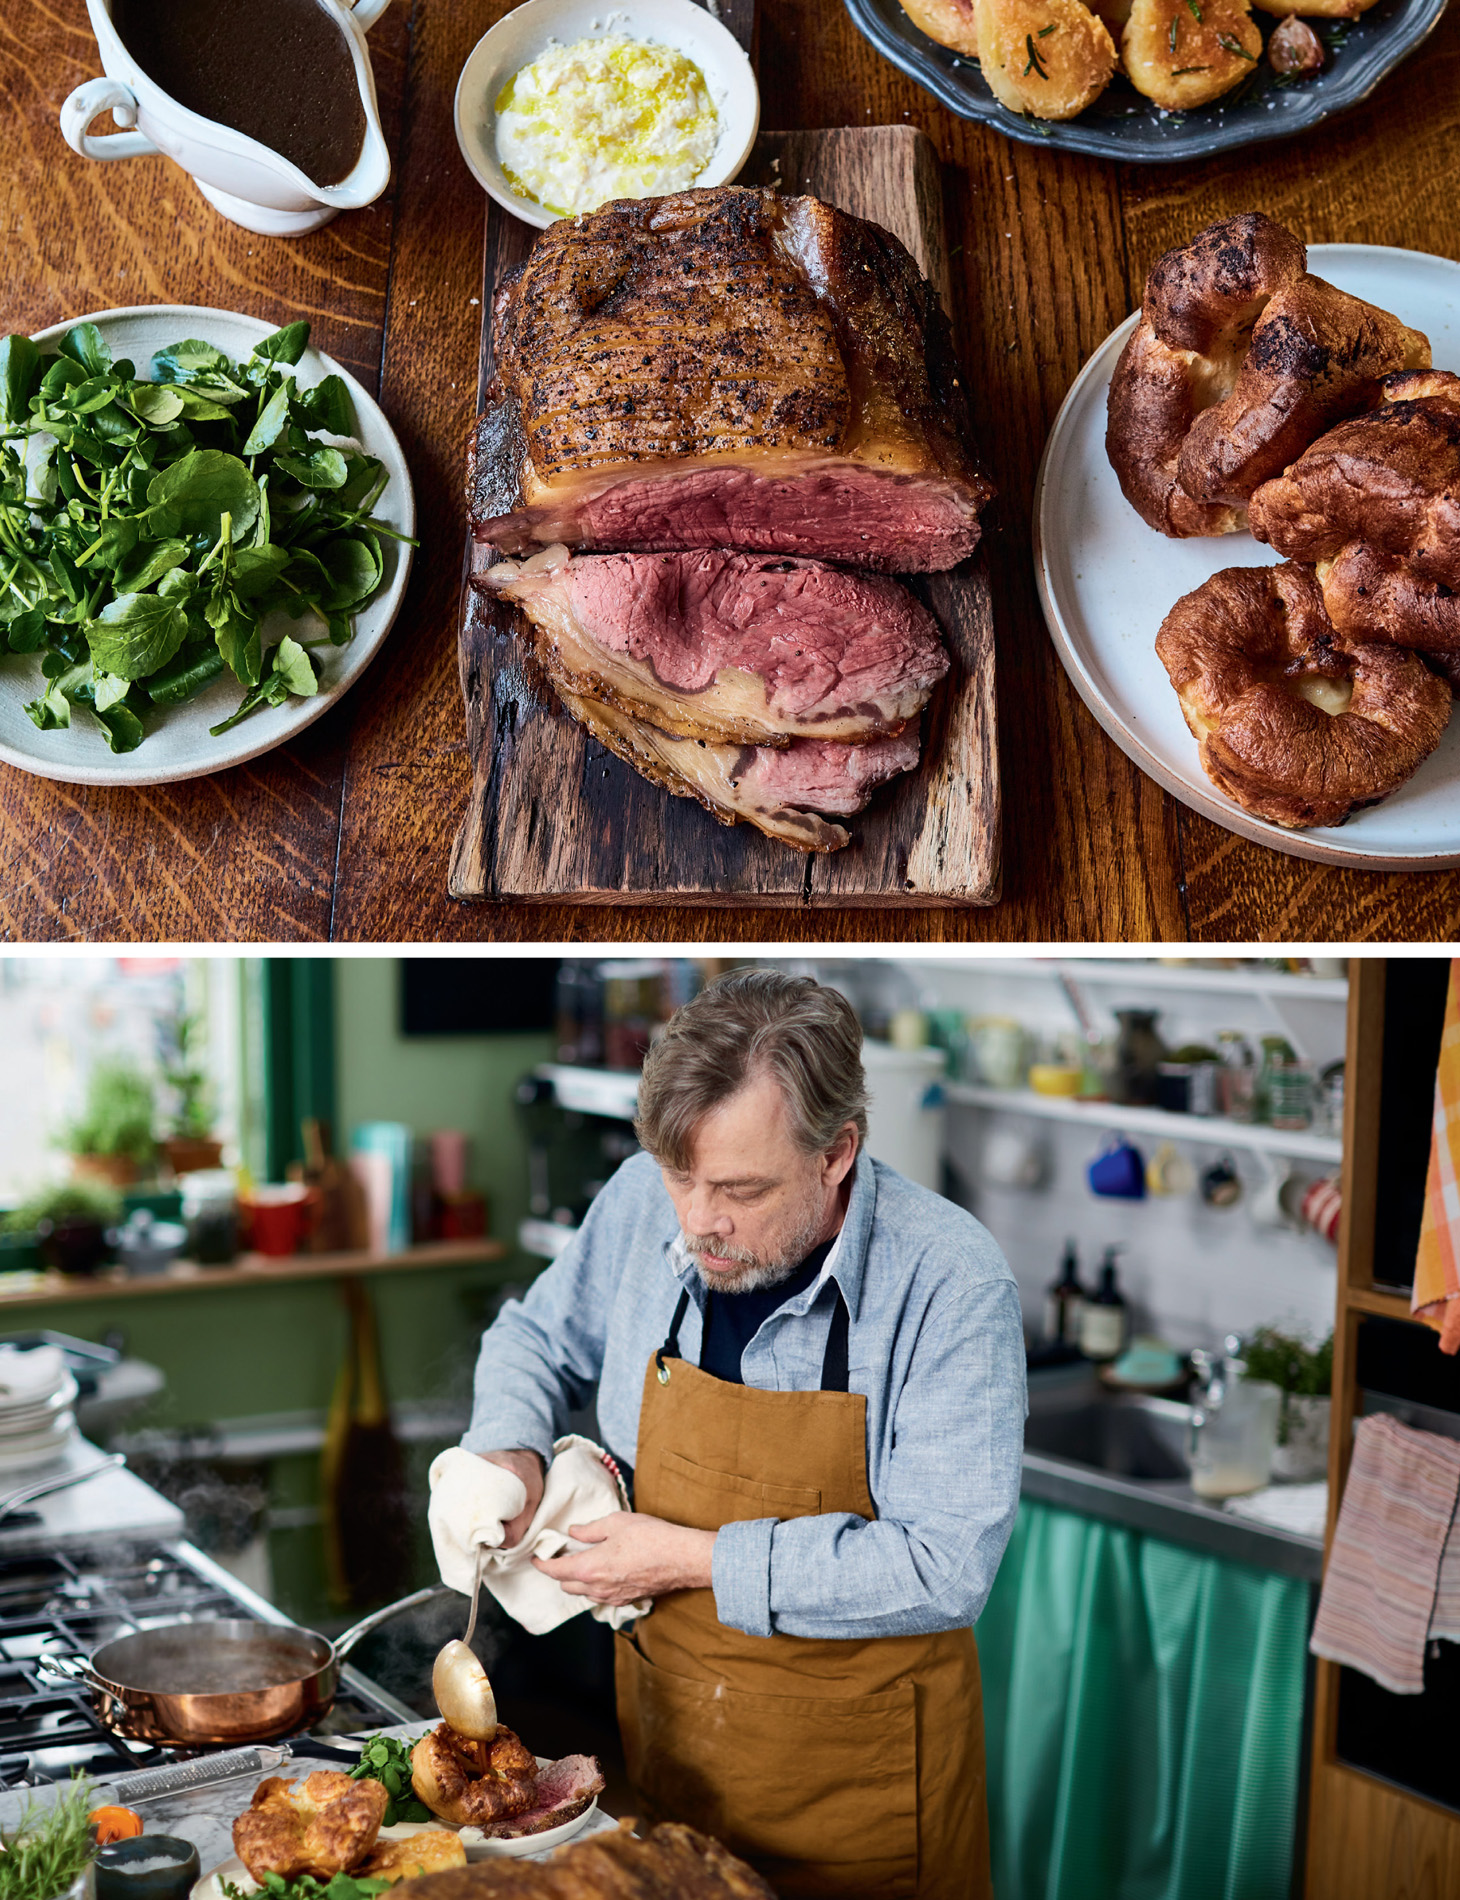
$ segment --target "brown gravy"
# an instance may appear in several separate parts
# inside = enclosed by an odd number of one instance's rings
[[[343,29],[318,0],[113,0],[112,20],[120,39],[146,75],[182,106],[254,139],[284,156],[318,185],[336,185],[354,168],[363,146],[366,126],[351,55]]]

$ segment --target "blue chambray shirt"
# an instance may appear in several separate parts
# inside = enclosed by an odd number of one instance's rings
[[[849,1389],[867,1397],[867,1480],[879,1515],[872,1521],[845,1513],[731,1523],[720,1530],[713,1551],[713,1588],[720,1622],[753,1635],[858,1638],[922,1633],[969,1625],[982,1611],[1012,1527],[1018,1503],[1026,1396],[1024,1347],[1016,1282],[996,1242],[973,1216],[863,1154],[858,1157],[844,1226],[816,1281],[763,1323],[742,1355],[744,1383],[770,1391],[818,1390],[838,1282],[849,1311]],[[467,1450],[521,1447],[548,1457],[569,1413],[586,1405],[597,1383],[597,1415],[607,1448],[625,1466],[634,1465],[645,1365],[666,1336],[682,1288],[692,1297],[678,1337],[681,1357],[699,1363],[705,1295],[656,1163],[645,1153],[624,1163],[594,1201],[579,1233],[520,1300],[508,1303],[482,1339]]]

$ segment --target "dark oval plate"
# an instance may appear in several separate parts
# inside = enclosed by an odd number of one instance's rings
[[[1324,70],[1312,80],[1283,84],[1263,58],[1237,90],[1211,105],[1182,113],[1164,113],[1119,78],[1075,121],[1038,121],[1012,112],[995,99],[975,63],[933,42],[913,24],[897,0],[844,0],[850,18],[875,48],[959,116],[984,122],[1016,141],[1133,162],[1174,163],[1297,134],[1360,102],[1431,33],[1443,13],[1447,0],[1383,0],[1352,23],[1313,18],[1310,23],[1326,43],[1338,36]],[[1258,13],[1258,23],[1267,29],[1278,22]]]

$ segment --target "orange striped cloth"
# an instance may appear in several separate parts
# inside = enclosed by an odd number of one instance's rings
[[[1440,1332],[1440,1350],[1453,1355],[1460,1347],[1460,961],[1452,961],[1446,1012],[1435,1089],[1432,1139],[1423,1218],[1412,1297],[1412,1313]]]
[[[1423,1692],[1425,1647],[1437,1609],[1442,1561],[1460,1500],[1460,1442],[1405,1426],[1389,1415],[1375,1414],[1357,1421],[1354,1448],[1310,1644],[1313,1653],[1362,1671],[1393,1694],[1417,1694]]]

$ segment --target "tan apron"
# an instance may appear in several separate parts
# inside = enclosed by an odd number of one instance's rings
[[[627,1762],[646,1819],[685,1821],[721,1839],[786,1896],[856,1896],[858,1900],[990,1900],[982,1701],[975,1639],[970,1629],[915,1636],[832,1640],[748,1635],[719,1623],[711,1589],[661,1596],[650,1614],[616,1637],[616,1698]],[[839,1291],[820,1392],[769,1392],[719,1380],[677,1357],[677,1339],[689,1295],[682,1294],[668,1338],[646,1368],[635,1472],[635,1509],[709,1531],[735,1521],[841,1513],[877,1517],[867,1483],[865,1397],[847,1392],[848,1311]]]

